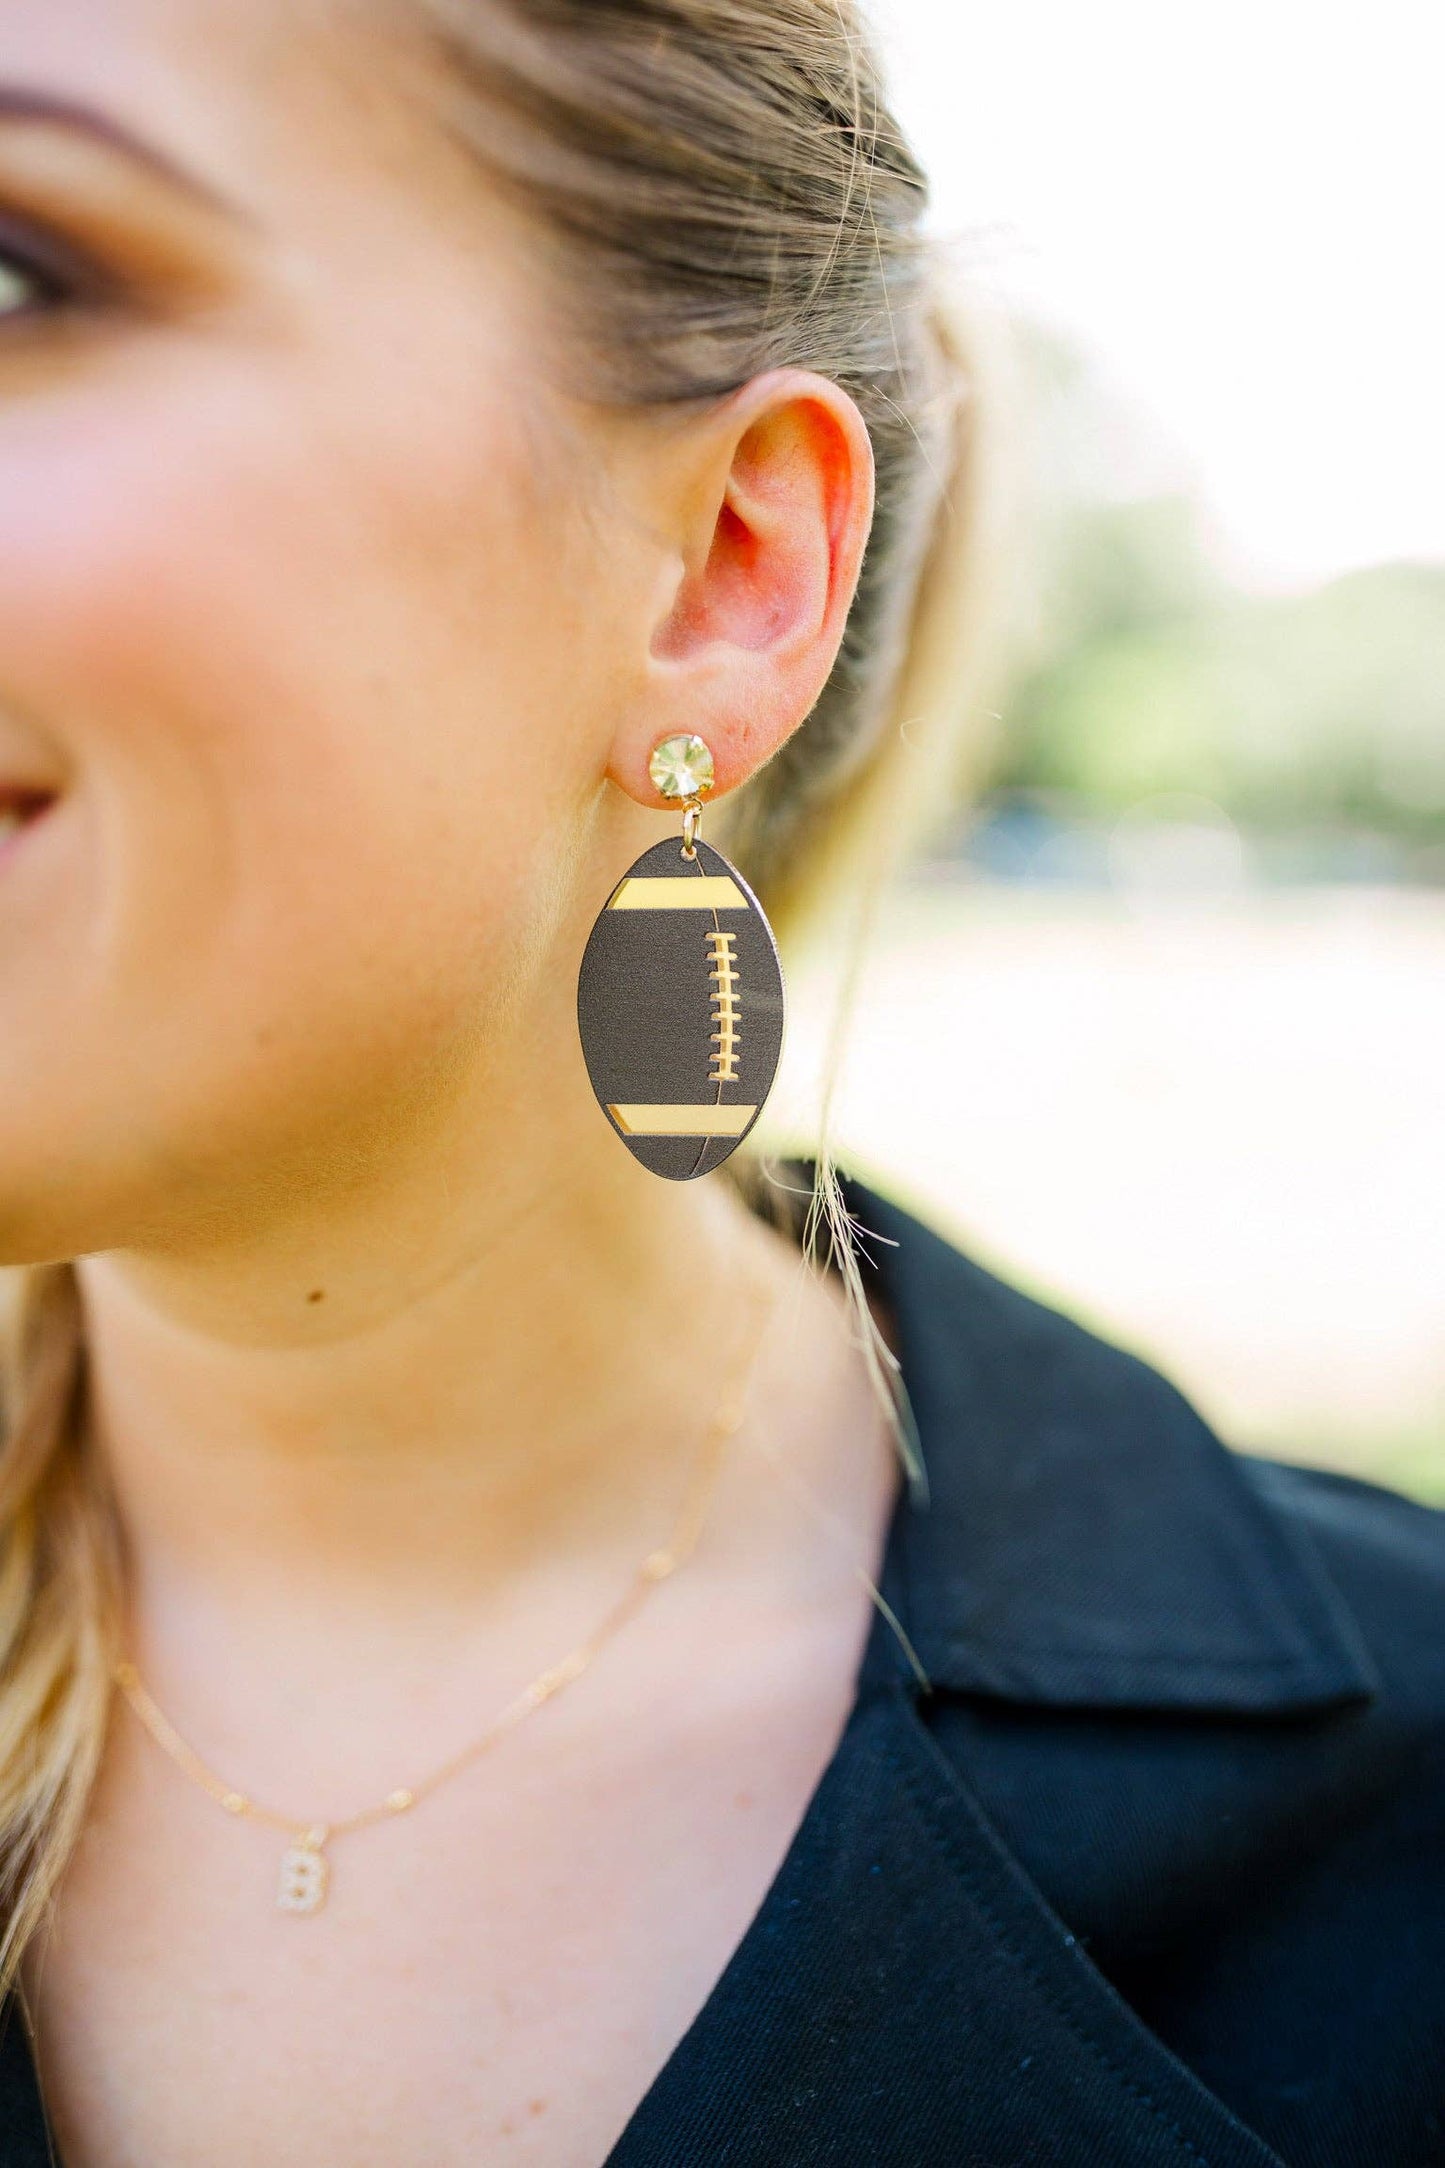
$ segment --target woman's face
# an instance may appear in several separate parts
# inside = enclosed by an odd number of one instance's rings
[[[416,102],[394,93],[386,54],[362,26],[305,0],[0,0],[0,781],[54,795],[0,850],[0,1260],[158,1241],[351,1171],[485,1071],[547,1075],[574,1023],[572,979],[550,968],[560,926],[617,875],[593,820],[651,570],[628,519],[599,514],[599,491],[626,466],[626,425],[550,390],[539,284],[519,232]]]

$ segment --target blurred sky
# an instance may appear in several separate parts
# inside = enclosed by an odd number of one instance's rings
[[[1445,189],[1445,131],[1439,119],[1445,16],[1437,0],[1374,0],[1372,7],[1332,10],[1298,0],[1212,0],[1209,8],[1148,0],[867,0],[881,33],[899,109],[935,179],[937,228],[969,235],[966,260],[997,291],[1079,338],[1099,359],[1156,440],[1159,481],[1196,479],[1222,565],[1244,583],[1269,590],[1301,587],[1349,567],[1399,556],[1445,560],[1445,333],[1440,228]]]

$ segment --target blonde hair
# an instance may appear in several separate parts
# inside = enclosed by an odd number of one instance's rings
[[[870,1318],[829,1142],[836,1057],[867,932],[891,872],[956,807],[1004,658],[1002,588],[1009,571],[1008,343],[999,315],[979,296],[947,291],[924,235],[925,180],[883,97],[878,67],[851,0],[393,0],[392,12],[413,42],[420,22],[441,122],[535,219],[571,319],[564,346],[591,394],[634,404],[718,398],[773,365],[813,367],[853,394],[871,431],[877,478],[876,517],[840,656],[819,702],[781,750],[706,823],[756,888],[788,953],[821,939],[847,960],[802,1244],[810,1261],[823,1224],[914,1481],[921,1473],[897,1366]],[[120,1540],[112,1501],[84,1443],[85,1350],[76,1273],[66,1261],[12,1269],[0,1382],[0,1988],[11,1985],[84,1822],[106,1732],[119,1611]],[[751,1205],[799,1232],[798,1202],[765,1154],[737,1151],[724,1172]]]

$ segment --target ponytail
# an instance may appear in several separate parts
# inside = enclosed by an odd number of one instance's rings
[[[856,910],[869,924],[891,877],[950,825],[981,777],[994,737],[995,707],[1008,673],[1019,495],[1014,414],[1016,379],[1007,321],[986,298],[949,282],[940,269],[931,288],[925,317],[935,383],[918,423],[927,451],[917,537],[893,640],[880,627],[880,648],[891,647],[890,668],[879,701],[880,723],[867,738],[867,749],[825,808],[814,810],[806,842],[768,881],[768,913],[795,951],[807,950]]]
[[[801,1240],[811,1261],[822,1226],[844,1285],[874,1389],[917,1500],[927,1502],[927,1471],[897,1360],[879,1334],[868,1306],[856,1255],[855,1230],[839,1180],[833,1146],[835,1102],[862,968],[889,879],[955,818],[983,769],[1009,664],[1020,499],[1013,403],[1017,380],[1006,322],[985,300],[937,278],[927,320],[936,366],[932,411],[931,497],[921,516],[914,583],[902,621],[882,729],[832,802],[811,812],[806,844],[770,884],[766,905],[787,949],[842,958],[832,1011],[811,1196],[803,1214],[785,1174],[764,1156],[741,1151],[723,1166],[746,1201]]]

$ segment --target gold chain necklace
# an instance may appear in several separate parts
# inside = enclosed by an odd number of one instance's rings
[[[304,1820],[270,1809],[216,1775],[177,1732],[146,1689],[133,1662],[123,1658],[113,1666],[113,1677],[148,1733],[176,1764],[230,1815],[258,1820],[287,1833],[292,1839],[282,1857],[276,1904],[289,1913],[310,1914],[322,1907],[329,1883],[329,1863],[323,1848],[331,1838],[404,1813],[487,1750],[503,1734],[586,1669],[599,1648],[632,1616],[654,1589],[686,1563],[698,1540],[728,1437],[740,1427],[747,1412],[741,1395],[759,1352],[768,1317],[749,1340],[746,1360],[737,1370],[734,1389],[718,1405],[708,1425],[684,1505],[665,1544],[646,1553],[626,1590],[587,1640],[538,1675],[502,1711],[485,1732],[419,1782],[393,1790],[380,1801],[343,1820]]]

